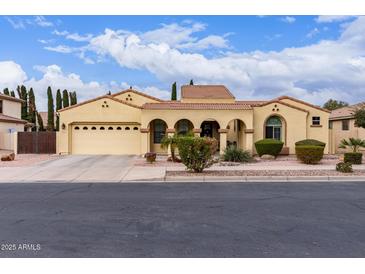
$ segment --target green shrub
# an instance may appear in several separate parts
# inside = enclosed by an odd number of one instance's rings
[[[353,172],[352,165],[351,163],[347,162],[348,163],[344,162],[340,162],[336,164],[336,171],[338,171],[344,173],[351,173]]]
[[[326,145],[326,143],[313,139],[305,139],[300,141],[299,141],[295,143],[295,146],[307,145],[314,146],[321,146],[325,147]]]
[[[186,136],[184,137],[179,137],[177,141],[177,145],[182,163],[186,166],[187,169],[196,172],[202,172],[206,168],[210,166],[214,163],[213,157],[217,150],[218,144],[217,140],[213,138],[195,137]]]
[[[295,147],[296,153],[297,158],[301,161],[306,164],[315,164],[319,162],[323,158],[324,148],[323,146],[308,146],[301,145]]]
[[[255,143],[255,147],[258,154],[261,158],[261,156],[266,154],[274,156],[278,156],[282,149],[284,144],[283,142],[275,139],[263,139],[256,142]]]
[[[346,163],[357,164],[361,164],[362,162],[362,153],[358,152],[351,152],[349,153],[345,153],[344,156],[344,162]]]
[[[231,145],[226,148],[223,155],[223,159],[224,161],[237,162],[249,162],[252,158],[252,157],[249,151],[246,151],[236,147],[236,146]]]

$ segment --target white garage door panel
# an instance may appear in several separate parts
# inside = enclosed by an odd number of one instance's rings
[[[95,126],[97,130],[90,130],[94,126],[86,125],[78,125],[79,130],[72,129],[72,154],[140,154],[140,130],[133,130],[134,126],[129,126],[131,130],[125,130],[125,126],[121,126],[122,130],[116,130],[117,126],[112,126],[114,130],[108,130],[109,125],[102,125],[106,130],[100,130],[101,125]],[[85,127],[89,128],[86,130],[82,129]]]

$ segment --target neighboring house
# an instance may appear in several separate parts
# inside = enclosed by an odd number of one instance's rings
[[[347,139],[351,137],[365,139],[365,128],[359,128],[355,126],[354,111],[358,108],[365,107],[365,102],[361,103],[349,106],[334,110],[331,112],[330,117],[329,125],[330,131],[330,153],[340,153],[344,152],[344,149],[339,149],[338,147],[342,139]]]
[[[59,111],[60,119],[60,130],[57,134],[57,153],[72,154],[143,154],[150,151],[161,153],[167,153],[160,147],[161,139],[167,134],[192,132],[197,136],[209,136],[218,139],[221,154],[228,144],[234,144],[241,148],[254,151],[254,142],[264,138],[273,138],[282,140],[284,144],[283,153],[295,153],[295,142],[307,138],[317,139],[328,144],[328,126],[329,112],[319,107],[288,96],[283,96],[267,101],[247,101],[237,100],[224,85],[190,85],[182,87],[180,101],[165,101],[131,89],[110,95],[106,95],[74,105]]]
[[[24,131],[25,126],[27,126],[27,121],[21,119],[21,105],[23,100],[12,97],[4,94],[0,94],[0,149],[12,149],[13,147],[11,135],[12,132],[20,132]]]

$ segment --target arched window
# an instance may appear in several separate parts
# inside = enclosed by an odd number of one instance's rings
[[[100,130],[105,130],[105,128],[104,127],[100,127]]]
[[[76,125],[75,130],[79,130],[79,127],[77,126]]]
[[[265,138],[272,139],[282,140],[282,124],[281,119],[277,116],[272,116],[266,121],[265,130]]]
[[[122,128],[120,127],[115,128],[118,130],[122,130]]]
[[[130,127],[126,127],[125,130],[130,130]]]
[[[83,130],[88,130],[88,127],[84,126],[86,127],[83,127]]]
[[[113,127],[108,127],[108,130],[113,130]]]
[[[94,126],[90,129],[92,130],[96,130],[96,127]]]
[[[133,130],[138,130],[138,127],[134,127]]]
[[[166,129],[166,124],[164,121],[160,120],[154,120],[153,129],[153,136],[154,144],[160,144],[162,140],[165,135]]]

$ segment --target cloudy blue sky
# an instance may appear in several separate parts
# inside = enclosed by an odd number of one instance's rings
[[[365,18],[348,16],[2,16],[0,20],[0,32],[2,39],[0,46],[0,88],[8,87],[13,88],[20,84],[24,84],[35,89],[39,109],[46,109],[46,89],[49,85],[56,89],[76,90],[80,101],[104,94],[110,90],[114,92],[132,86],[137,89],[162,98],[169,98],[171,84],[175,81],[180,85],[188,83],[191,78],[198,84],[224,84],[240,99],[266,99],[285,94],[306,100],[316,104],[321,104],[329,98],[341,99],[353,103],[365,99]]]

